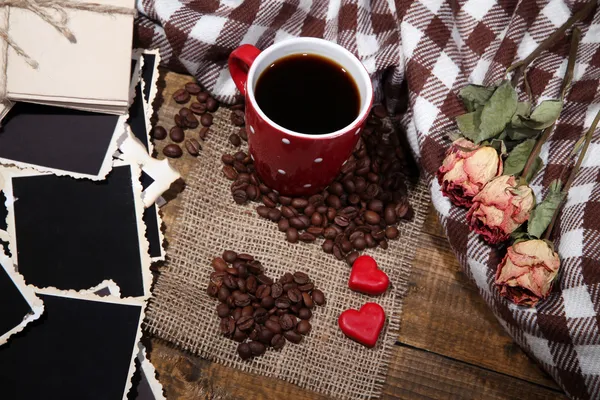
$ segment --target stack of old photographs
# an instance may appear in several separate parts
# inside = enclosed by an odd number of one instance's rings
[[[27,103],[17,103],[6,117],[0,130],[0,310],[0,398],[5,399],[164,399],[162,388],[141,344],[141,326],[152,280],[150,263],[164,259],[162,224],[156,202],[161,200],[160,195],[179,175],[167,163],[151,158],[153,150],[149,135],[158,75],[159,52],[135,50],[132,57],[129,115],[116,116]]]

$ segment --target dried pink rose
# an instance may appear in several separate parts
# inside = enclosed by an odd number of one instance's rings
[[[499,155],[493,147],[485,146],[480,147],[466,139],[462,138],[453,142],[447,153],[445,158],[437,173],[438,181],[441,187],[442,193],[452,201],[455,205],[468,207],[471,206],[473,197],[478,194],[485,184],[495,177],[501,175],[503,166]]]
[[[517,186],[517,179],[513,176],[500,176],[490,181],[473,199],[473,204],[467,214],[467,220],[472,230],[482,235],[488,243],[495,244],[507,240],[512,232],[529,219],[530,213],[534,206],[535,201],[532,189],[526,185]]]
[[[542,240],[535,239],[519,242],[508,248],[506,256],[498,266],[495,279],[495,283],[500,290],[500,294],[518,305],[535,306],[539,300],[548,296],[560,266],[559,256],[548,243]]]

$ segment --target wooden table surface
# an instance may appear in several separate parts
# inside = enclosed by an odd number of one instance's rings
[[[511,340],[478,294],[476,288],[463,273],[450,247],[432,207],[421,233],[409,281],[409,289],[404,301],[400,332],[389,367],[387,379],[382,395],[382,399],[567,399],[553,381]],[[205,360],[179,350],[162,341],[152,338],[149,358],[155,366],[168,399],[267,399],[278,400],[327,399],[327,397],[304,390],[295,385],[279,380],[246,373]],[[178,198],[162,208],[163,218],[167,227],[166,236],[168,240],[170,227],[178,208]],[[164,83],[179,87],[193,78],[168,72]],[[184,177],[194,163],[194,159],[186,155],[174,163]]]

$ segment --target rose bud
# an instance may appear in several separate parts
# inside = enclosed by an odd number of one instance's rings
[[[506,256],[498,266],[495,279],[495,283],[502,295],[518,305],[535,306],[537,302],[548,295],[559,270],[560,262],[558,255],[546,241],[536,239],[519,242],[508,248]]]
[[[490,181],[473,199],[473,204],[467,214],[467,220],[472,230],[482,235],[488,243],[495,244],[507,240],[512,232],[529,219],[530,214],[535,202],[532,189],[526,185],[517,186],[517,179],[513,176],[500,176]]]
[[[466,139],[462,138],[453,142],[447,153],[442,165],[438,170],[437,175],[438,179],[443,195],[449,198],[455,205],[469,207],[472,205],[472,200],[491,179],[502,174],[503,166],[500,157],[494,148],[487,146],[478,146]]]

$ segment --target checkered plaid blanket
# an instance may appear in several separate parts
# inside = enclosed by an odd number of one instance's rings
[[[426,173],[432,177],[441,163],[448,144],[444,134],[454,127],[453,117],[464,112],[456,92],[467,83],[491,84],[500,80],[511,63],[526,56],[584,3],[571,0],[395,0],[210,0],[181,2],[177,0],[139,0],[138,4],[137,37],[147,47],[160,47],[163,61],[169,68],[186,70],[193,74],[221,100],[231,102],[237,93],[226,68],[227,54],[241,43],[250,43],[262,48],[291,36],[319,36],[338,43],[357,54],[372,75],[380,99],[385,95],[388,110],[394,111],[401,81],[407,79],[411,106],[402,119],[412,148]],[[454,207],[441,194],[436,180],[431,180],[432,198],[459,261],[503,326],[520,346],[537,361],[573,399],[600,399],[600,132],[599,128],[571,189],[558,223],[554,239],[562,261],[561,273],[550,297],[533,308],[519,308],[498,295],[493,283],[495,270],[504,253],[487,245],[476,235],[470,232],[465,221],[465,210]],[[583,135],[600,108],[600,11],[596,10],[591,19],[581,22],[582,36],[572,87],[566,98],[563,111],[549,140],[540,153],[546,168],[531,182],[537,198],[542,200],[550,182],[558,176],[576,140]],[[565,37],[531,65],[528,77],[536,101],[557,97],[567,63],[569,40]]]

